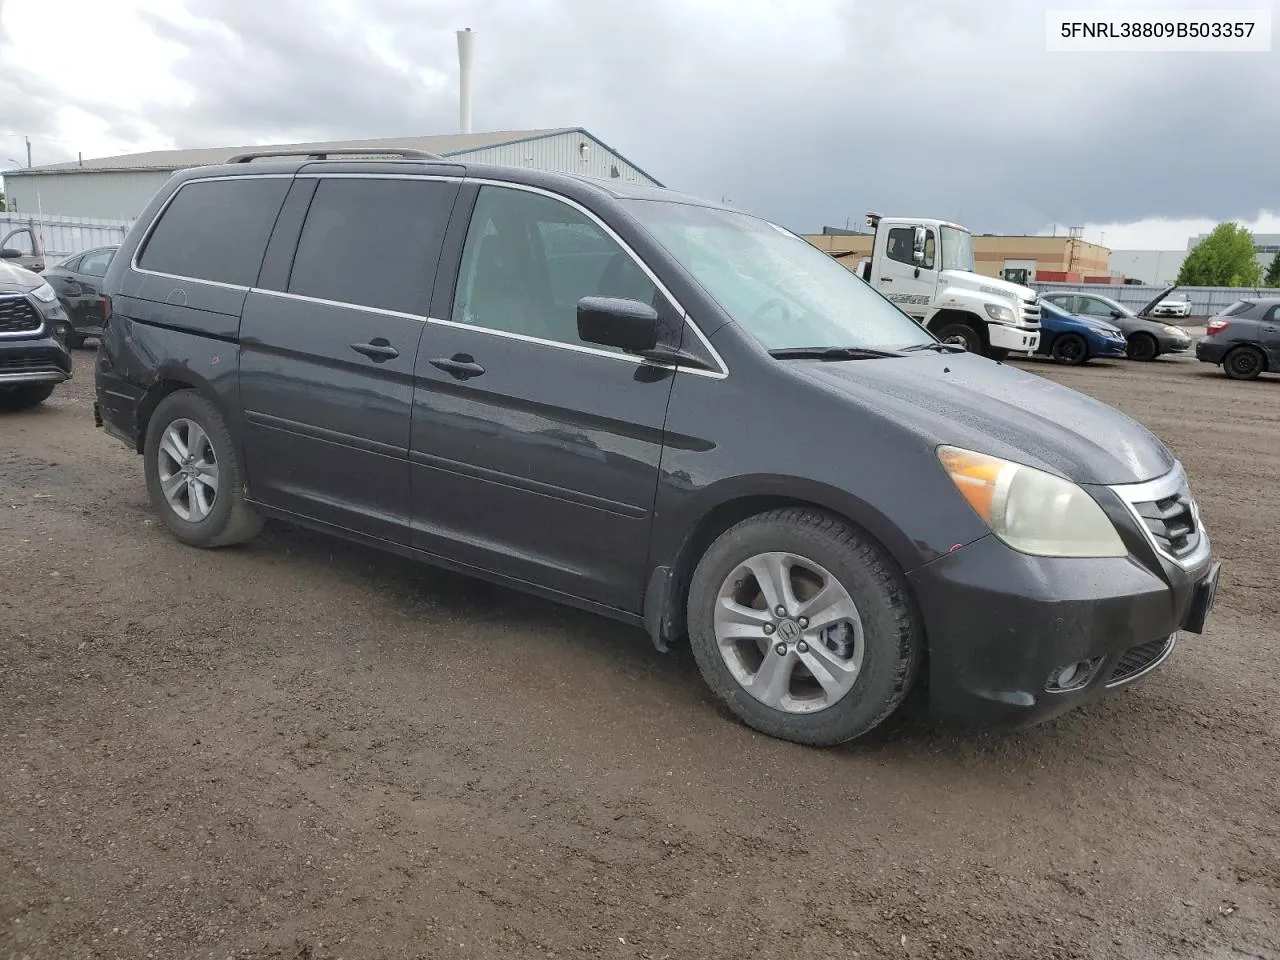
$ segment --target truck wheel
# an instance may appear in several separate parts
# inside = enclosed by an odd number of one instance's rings
[[[937,330],[935,334],[942,342],[955,344],[963,346],[967,351],[980,354],[983,352],[983,343],[981,335],[975,327],[963,321],[954,321],[946,324]]]
[[[748,518],[722,534],[699,560],[689,588],[688,625],[692,650],[706,684],[739,720],[767,735],[815,746],[835,745],[864,735],[888,718],[906,697],[916,677],[923,649],[922,631],[902,573],[878,544],[834,517],[806,508],[785,508]]]
[[[1129,359],[1137,361],[1154,361],[1159,354],[1159,346],[1155,338],[1148,334],[1138,333],[1130,337],[1127,342],[1126,353]]]
[[[1055,362],[1067,365],[1080,365],[1088,359],[1088,349],[1084,338],[1076,334],[1067,333],[1060,336],[1055,340],[1051,348],[1051,356]]]
[[[1011,351],[1006,348],[990,348],[987,352],[988,358],[1000,362],[1002,362],[1007,359]]]
[[[233,439],[222,417],[211,403],[190,389],[173,393],[162,400],[149,421],[144,448],[144,471],[151,502],[171,532],[185,544],[206,548],[220,547],[244,542],[256,536],[263,524],[261,516],[244,502],[245,478],[236,457]]]
[[[0,410],[13,411],[25,410],[36,406],[43,402],[53,394],[54,384],[31,384],[9,388],[5,390],[0,390]]]
[[[1222,365],[1224,371],[1229,378],[1240,380],[1249,380],[1256,379],[1265,367],[1265,360],[1261,351],[1254,347],[1246,345],[1233,348],[1225,357]]]

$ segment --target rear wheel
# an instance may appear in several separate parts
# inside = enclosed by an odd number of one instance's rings
[[[979,354],[983,353],[983,343],[981,335],[975,327],[968,323],[961,321],[949,321],[935,331],[935,335],[943,342],[963,346],[967,351]]]
[[[1076,334],[1067,333],[1060,336],[1053,343],[1051,349],[1051,356],[1058,363],[1068,365],[1078,365],[1084,363],[1088,358],[1088,348],[1084,338]]]
[[[880,546],[841,521],[811,509],[787,508],[749,518],[724,533],[708,548],[695,570],[690,587],[688,622],[691,646],[704,681],[733,714],[748,725],[768,735],[815,746],[833,745],[865,735],[891,715],[908,693],[918,670],[923,646],[921,629],[902,574]]]
[[[1149,334],[1143,333],[1137,333],[1128,338],[1126,352],[1128,358],[1137,361],[1153,361],[1159,354],[1159,345],[1155,338]]]
[[[1005,348],[990,348],[987,352],[987,356],[991,359],[997,361],[1004,361],[1009,355],[1011,351]]]
[[[1225,357],[1223,361],[1223,369],[1228,377],[1238,380],[1249,380],[1256,379],[1265,367],[1265,359],[1261,351],[1254,347],[1245,345],[1233,348]]]
[[[0,390],[0,410],[16,411],[29,409],[38,405],[46,400],[52,395],[55,384],[30,384]]]
[[[144,448],[144,471],[152,504],[172,533],[188,545],[210,548],[240,543],[255,537],[263,525],[262,517],[244,502],[244,476],[236,457],[233,439],[222,417],[211,403],[191,390],[175,392],[162,400],[149,421]]]

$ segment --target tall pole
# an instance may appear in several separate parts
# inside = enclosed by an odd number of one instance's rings
[[[469,27],[464,30],[456,31],[459,63],[459,129],[462,134],[471,134],[471,75],[473,34]]]
[[[24,136],[25,141],[27,158],[27,166],[28,168],[32,167],[32,148],[31,141],[29,136]]]

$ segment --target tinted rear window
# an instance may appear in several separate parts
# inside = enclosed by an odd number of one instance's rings
[[[425,316],[445,231],[457,185],[428,180],[322,179],[310,205],[297,247],[288,292],[328,300]]]
[[[1240,300],[1232,304],[1221,313],[1221,316],[1227,317],[1240,315],[1252,309],[1253,302],[1244,300]]]
[[[236,178],[225,180],[189,183],[180,189],[165,209],[147,241],[138,262],[143,269],[184,277],[247,286],[255,285],[266,245],[290,182],[288,178]]]

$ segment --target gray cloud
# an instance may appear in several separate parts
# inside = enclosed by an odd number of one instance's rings
[[[750,6],[723,5],[719,18],[678,0],[652,0],[648,7],[619,0],[437,0],[363,0],[343,14],[303,0],[211,0],[188,6],[197,23],[159,3],[147,17],[148,28],[185,49],[174,77],[193,92],[191,102],[138,116],[125,104],[108,119],[118,131],[151,129],[183,146],[450,132],[457,126],[455,29],[468,24],[477,31],[475,129],[583,125],[674,187],[732,201],[803,230],[859,218],[864,210],[953,217],[982,232],[1027,232],[1048,225],[1179,217],[1252,218],[1280,195],[1280,75],[1272,55],[1074,55],[1045,53],[1043,7],[1020,0],[876,2],[795,5],[813,20],[771,33],[752,30]],[[7,75],[0,65],[0,103],[27,102],[20,122],[33,124],[57,99],[55,92]]]

